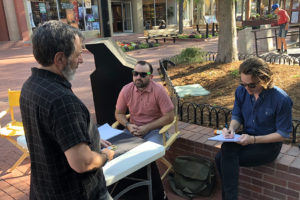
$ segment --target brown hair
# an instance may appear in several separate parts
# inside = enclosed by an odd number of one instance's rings
[[[263,60],[257,57],[252,57],[245,60],[240,66],[239,71],[240,75],[242,73],[248,75],[252,75],[252,79],[258,80],[264,89],[269,89],[273,87],[273,74],[269,67],[269,65]]]
[[[152,74],[153,72],[153,68],[151,64],[149,62],[145,61],[138,61],[137,64],[141,65],[145,66],[143,65],[148,65],[150,73]]]

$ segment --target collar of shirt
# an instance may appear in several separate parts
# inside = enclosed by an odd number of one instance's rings
[[[35,67],[31,69],[32,71],[32,75],[34,76],[38,76],[48,79],[52,79],[57,82],[61,84],[67,88],[71,89],[71,85],[72,86],[70,82],[61,76],[57,74],[47,70],[41,69]]]

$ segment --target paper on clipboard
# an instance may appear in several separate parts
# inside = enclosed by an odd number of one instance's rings
[[[100,134],[100,138],[104,140],[107,140],[113,137],[122,133],[124,131],[116,129],[111,127],[110,125],[106,123],[106,124],[103,125],[98,128],[98,130]]]
[[[223,142],[236,142],[240,140],[238,138],[242,135],[236,134],[235,133],[234,138],[229,139],[225,139],[221,133],[220,135],[219,135],[212,137],[208,138],[208,140],[218,141]]]

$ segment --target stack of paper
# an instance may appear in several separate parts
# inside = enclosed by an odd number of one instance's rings
[[[116,129],[111,127],[110,125],[106,123],[106,124],[103,125],[98,128],[98,130],[100,134],[100,138],[104,140],[107,140],[122,133],[124,131]]]

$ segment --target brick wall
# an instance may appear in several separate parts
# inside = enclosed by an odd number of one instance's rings
[[[256,167],[241,167],[240,170],[239,191],[240,199],[259,199],[270,200],[274,199],[287,200],[300,200],[300,151],[298,147],[290,145],[284,144],[280,154],[274,162],[267,165]],[[199,126],[197,125],[180,122],[179,127],[181,131],[181,135],[167,152],[167,158],[172,162],[174,162],[175,157],[181,155],[197,155],[213,160],[221,145],[221,142],[207,141],[208,138],[213,136],[213,129]],[[220,187],[220,181],[218,177],[217,185]]]

